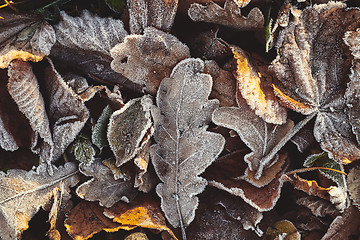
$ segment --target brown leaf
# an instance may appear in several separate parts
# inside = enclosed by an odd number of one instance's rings
[[[274,124],[285,124],[287,116],[286,109],[280,105],[276,98],[270,83],[272,82],[272,78],[267,71],[267,67],[262,69],[258,68],[246,53],[238,47],[233,46],[232,51],[237,62],[237,68],[234,74],[237,80],[237,99],[244,98],[252,110],[266,122]],[[263,61],[259,64],[267,66]]]
[[[0,19],[0,68],[6,68],[12,60],[19,59],[26,61],[30,60],[36,62],[41,61],[46,56],[50,54],[50,51],[56,40],[54,29],[40,16],[35,14],[20,14],[1,9],[0,14],[4,19]]]
[[[68,215],[64,223],[68,233],[72,238],[77,239],[83,239],[85,240],[90,238],[97,233],[103,230],[107,232],[113,232],[117,231],[121,228],[121,224],[116,223],[112,221],[108,218],[103,215],[104,208],[100,206],[96,203],[86,201],[82,201],[74,207]]]
[[[335,207],[335,206],[328,201],[311,196],[307,196],[309,197],[303,197],[296,200],[296,203],[304,206],[311,210],[312,214],[318,217],[324,217],[328,215],[332,217],[336,217],[339,213],[339,212]]]
[[[265,234],[267,240],[278,240],[282,239],[287,240],[299,240],[301,239],[301,235],[293,224],[293,223],[287,220],[282,220],[275,223],[270,227],[267,230]]]
[[[177,239],[171,230],[166,226],[166,222],[158,202],[153,200],[147,195],[145,196],[140,196],[129,204],[119,202],[110,208],[104,210],[104,215],[116,222],[121,224],[122,228],[126,230],[130,230],[137,227],[148,228],[161,231],[167,231],[175,240]]]
[[[151,1],[143,0],[132,0],[128,2],[129,6],[130,22],[129,22],[131,34],[142,34],[144,30],[148,27],[153,27],[166,32],[170,32],[172,26],[174,21],[177,10],[178,4],[178,0],[155,0]]]
[[[223,25],[240,31],[249,30],[256,30],[263,29],[264,23],[264,17],[262,13],[259,8],[253,8],[249,13],[247,17],[241,15],[241,11],[239,7],[235,1],[231,0],[226,0],[225,4],[223,8],[219,5],[211,1],[206,6],[196,3],[192,3],[188,11],[188,16],[194,21],[201,21]]]
[[[213,162],[222,151],[225,141],[223,137],[219,134],[206,131],[207,126],[211,119],[211,114],[219,104],[217,100],[208,100],[212,85],[211,75],[203,74],[204,64],[203,60],[190,58],[180,62],[173,70],[170,78],[164,78],[159,88],[157,95],[157,107],[152,109],[152,113],[154,121],[155,127],[154,137],[157,144],[151,146],[150,152],[152,161],[156,172],[162,183],[158,184],[156,188],[157,193],[161,198],[161,205],[167,219],[173,227],[181,227],[184,231],[184,227],[190,224],[195,216],[195,210],[198,204],[198,199],[196,195],[202,192],[207,184],[206,180],[198,176]]]
[[[346,164],[360,158],[360,148],[355,138],[346,112],[347,108],[344,96],[346,84],[349,80],[349,75],[352,58],[343,40],[345,32],[357,29],[360,25],[360,13],[358,9],[347,9],[345,4],[337,2],[329,2],[329,3],[306,8],[303,12],[293,11],[288,26],[279,33],[279,40],[277,44],[278,56],[273,62],[271,67],[279,81],[274,88],[276,94],[288,107],[305,115],[316,115],[314,130],[315,139],[320,143],[322,149],[328,152],[330,157]]]
[[[358,166],[354,166],[350,171],[347,177],[347,183],[348,191],[350,195],[350,197],[353,201],[353,204],[357,206],[360,210],[360,190],[359,192],[360,186],[360,167]]]
[[[88,201],[99,201],[100,206],[110,207],[120,200],[127,202],[129,202],[136,196],[137,192],[133,187],[134,185],[134,180],[128,172],[124,172],[122,178],[115,180],[112,171],[106,166],[102,164],[101,160],[96,160],[88,165],[84,164],[80,164],[79,168],[82,173],[87,176],[91,176],[93,178],[80,185],[76,190],[76,194],[80,197]]]
[[[113,70],[120,73],[126,77],[131,81],[145,87],[145,90],[150,93],[155,94],[162,79],[169,76],[173,67],[180,61],[191,56],[190,55],[188,47],[180,42],[177,38],[170,34],[163,32],[152,27],[149,27],[144,30],[144,35],[137,35],[133,34],[126,37],[123,42],[116,45],[111,51],[111,55],[114,59],[111,64]]]

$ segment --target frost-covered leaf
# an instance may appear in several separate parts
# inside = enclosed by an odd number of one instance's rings
[[[75,185],[79,180],[77,166],[72,163],[66,163],[65,165],[58,168],[54,167],[54,173],[51,177],[47,171],[47,167],[45,164],[41,164],[36,170],[32,170],[28,172],[23,170],[9,170],[6,174],[0,171],[0,184],[1,188],[0,201],[0,237],[5,240],[9,239],[19,239],[22,232],[28,228],[28,224],[32,217],[38,212],[40,208],[46,208],[52,201],[57,192],[60,192],[62,201],[64,205],[70,199],[69,188]]]
[[[51,52],[51,59],[62,62],[71,68],[72,70],[95,80],[100,79],[104,81],[122,85],[131,89],[140,91],[139,87],[129,81],[122,75],[113,71],[110,67],[111,60],[110,51],[115,45],[123,41],[128,34],[124,28],[122,21],[111,18],[101,18],[85,10],[80,17],[72,17],[61,11],[60,22],[54,26],[56,35],[57,42]]]
[[[95,155],[96,153],[89,138],[86,136],[82,134],[80,134],[77,138],[71,145],[70,151],[74,154],[76,160],[77,160],[82,163],[89,164],[91,164],[95,159]]]
[[[92,132],[92,143],[96,146],[102,151],[103,147],[110,145],[107,139],[107,132],[108,126],[110,119],[111,116],[114,111],[111,109],[109,105],[108,105],[103,109],[102,113],[98,119],[96,123]]]
[[[153,1],[145,0],[131,0],[127,3],[129,4],[129,9],[130,21],[129,19],[130,30],[132,34],[142,34],[144,30],[148,27],[154,27],[158,29],[166,32],[170,32],[172,26],[174,21],[177,10],[178,4],[178,0],[151,0]]]
[[[41,16],[33,14],[20,14],[1,9],[0,14],[4,19],[0,19],[0,68],[6,68],[11,61],[15,59],[21,59],[25,61],[30,60],[36,62],[41,61],[43,57],[49,55],[50,51],[56,40],[54,28],[43,20]]]
[[[256,171],[256,178],[259,178],[264,168],[278,159],[277,153],[282,146],[278,144],[282,142],[292,129],[294,125],[290,119],[284,125],[278,125],[267,123],[255,114],[249,107],[244,100],[238,98],[238,108],[232,107],[223,107],[216,110],[213,114],[213,122],[218,125],[235,130],[242,140],[253,152],[248,154],[244,157],[245,162],[247,162],[251,171]]]
[[[150,93],[155,94],[162,79],[169,76],[173,67],[180,61],[191,56],[188,47],[182,43],[174,36],[156,29],[157,28],[149,27],[144,30],[144,35],[139,35],[133,34],[126,37],[123,42],[118,44],[111,50],[111,54],[114,59],[111,64],[113,70],[120,73],[133,82],[140,85],[145,86],[145,90]]]
[[[303,197],[296,200],[296,203],[304,206],[311,210],[312,214],[318,217],[332,216],[333,217],[338,216],[339,212],[329,201],[315,197],[311,196],[307,196],[309,197]]]
[[[355,167],[351,169],[347,177],[347,181],[348,189],[350,196],[350,198],[353,200],[353,204],[357,206],[360,210],[360,167]]]
[[[108,127],[107,134],[108,141],[113,152],[116,158],[116,166],[119,167],[132,159],[147,142],[151,136],[146,134],[152,125],[150,110],[152,106],[152,100],[150,96],[146,95],[140,98],[132,99],[119,110],[116,111],[111,115]]]
[[[265,236],[267,240],[278,240],[282,239],[287,240],[301,240],[301,235],[294,225],[293,224],[293,223],[287,220],[282,220],[275,223],[270,227],[266,230]]]
[[[211,75],[203,74],[204,64],[200,59],[190,59],[182,60],[173,70],[169,78],[164,78],[159,88],[157,95],[157,107],[153,109],[152,114],[154,119],[155,127],[154,137],[157,144],[153,145],[150,150],[151,158],[157,174],[162,182],[158,184],[156,189],[157,193],[161,198],[161,205],[167,219],[174,227],[180,227],[183,229],[191,223],[195,216],[195,210],[198,204],[198,198],[195,196],[203,191],[208,181],[198,176],[216,159],[222,150],[225,142],[224,138],[219,134],[206,131],[207,125],[211,119],[211,114],[218,105],[218,100],[208,100],[212,85]]]
[[[162,231],[166,231],[172,236],[174,240],[178,240],[177,239],[174,234],[166,225],[165,217],[161,211],[158,201],[154,201],[149,195],[145,195],[137,197],[134,201],[129,204],[119,202],[110,208],[104,210],[104,215],[111,219],[115,222],[121,224],[121,228],[127,230],[131,230],[137,227],[147,228]]]
[[[240,31],[249,30],[258,30],[263,28],[264,24],[264,17],[262,13],[259,8],[254,8],[249,12],[247,17],[243,16],[239,7],[234,0],[226,0],[224,7],[221,6],[211,1],[205,6],[197,3],[193,3],[188,10],[188,14],[190,18],[194,21],[201,21],[223,25]]]
[[[130,174],[124,173],[126,177],[119,179],[115,180],[112,172],[109,168],[102,164],[101,160],[98,159],[88,165],[86,164],[80,164],[79,168],[81,172],[85,175],[93,178],[82,184],[75,190],[78,196],[88,201],[99,201],[100,206],[110,207],[117,202],[121,200],[126,202],[130,202],[136,195],[136,191],[133,187],[134,183],[133,177],[130,176]]]
[[[126,4],[126,1],[124,0],[105,0],[105,2],[109,8],[115,12],[119,13],[122,12],[123,9]]]
[[[329,157],[346,164],[360,158],[360,147],[354,136],[347,112],[346,100],[344,97],[346,84],[349,80],[349,73],[353,57],[348,50],[343,39],[345,32],[357,29],[360,25],[360,12],[357,8],[347,9],[345,4],[338,2],[331,2],[327,4],[316,5],[307,8],[302,12],[292,12],[288,26],[280,31],[277,46],[278,56],[272,63],[271,68],[279,81],[274,88],[277,95],[283,103],[292,109],[306,115],[316,115],[314,130],[315,139],[320,143],[322,149],[329,153]]]
[[[272,80],[267,70],[260,69],[256,66],[248,55],[244,51],[237,47],[233,46],[232,51],[237,63],[237,68],[234,74],[237,80],[237,99],[241,98],[240,95],[246,100],[251,109],[255,111],[255,114],[261,117],[266,122],[274,124],[285,124],[287,116],[286,109],[280,105],[275,95],[271,86]]]

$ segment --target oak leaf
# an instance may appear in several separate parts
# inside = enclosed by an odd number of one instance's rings
[[[169,78],[164,78],[160,85],[156,99],[157,105],[152,111],[155,127],[154,137],[157,144],[153,145],[150,150],[151,158],[156,172],[162,183],[158,184],[156,188],[156,192],[161,198],[161,205],[167,219],[173,227],[182,227],[184,235],[184,228],[190,224],[195,216],[195,210],[198,204],[198,198],[195,196],[203,191],[208,181],[198,176],[216,159],[222,150],[225,142],[223,137],[219,134],[206,131],[207,125],[211,119],[211,114],[219,104],[217,100],[208,100],[212,85],[211,75],[203,74],[204,64],[200,59],[194,59],[190,58],[182,61],[174,68]]]

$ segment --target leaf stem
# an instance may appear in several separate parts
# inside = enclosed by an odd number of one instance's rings
[[[344,175],[348,175],[345,172],[338,170],[330,168],[322,167],[309,167],[311,168],[306,168],[298,169],[291,171],[287,173],[286,174],[286,175],[290,175],[292,174],[306,172],[314,170],[328,170],[343,174]]]

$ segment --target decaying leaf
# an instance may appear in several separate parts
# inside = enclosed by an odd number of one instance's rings
[[[1,187],[0,202],[0,209],[1,213],[0,218],[0,237],[5,240],[9,239],[19,239],[22,232],[28,228],[28,223],[33,216],[38,212],[40,208],[46,208],[60,190],[61,200],[64,205],[70,199],[69,188],[77,184],[79,180],[77,166],[72,163],[66,163],[65,165],[58,168],[54,167],[54,173],[51,177],[47,170],[47,166],[44,164],[39,165],[36,170],[32,170],[28,172],[23,170],[9,170],[6,174],[0,171],[0,183]]]
[[[267,71],[261,71],[252,61],[249,57],[244,51],[237,47],[233,46],[232,51],[237,62],[237,68],[234,74],[237,80],[237,99],[241,99],[240,95],[246,100],[251,109],[255,111],[255,113],[268,123],[277,124],[285,124],[287,116],[286,109],[280,105],[276,97],[270,84],[272,81],[267,79],[269,78]]]
[[[83,239],[85,240],[91,238],[95,234],[103,230],[107,232],[113,232],[117,231],[121,229],[121,225],[114,222],[105,216],[103,214],[104,208],[100,206],[96,203],[87,201],[82,201],[74,207],[68,215],[64,223],[67,231],[72,238],[77,239]]]
[[[350,197],[353,201],[353,204],[357,206],[360,210],[360,167],[355,167],[350,170],[350,171],[347,178],[348,192],[349,190]]]
[[[124,28],[122,21],[109,18],[101,18],[85,10],[80,17],[72,17],[61,11],[61,18],[59,23],[54,26],[56,34],[57,43],[53,48],[51,52],[51,58],[64,63],[71,68],[74,72],[78,72],[93,79],[100,79],[107,82],[119,84],[134,90],[140,91],[140,88],[120,74],[114,71],[109,67],[112,60],[110,53],[111,48],[123,41],[128,34]]]
[[[159,88],[156,101],[158,106],[152,110],[155,127],[154,137],[157,144],[152,146],[150,150],[151,158],[157,174],[162,182],[158,184],[156,189],[157,193],[161,198],[161,206],[168,221],[175,227],[181,227],[184,235],[184,228],[191,223],[195,216],[195,210],[198,204],[198,198],[195,196],[203,191],[208,181],[198,176],[216,159],[222,150],[225,142],[224,138],[219,134],[206,131],[207,125],[211,119],[211,114],[218,105],[218,100],[208,100],[212,85],[211,75],[203,74],[204,64],[202,60],[190,58],[182,61],[173,69],[170,78],[164,78]]]
[[[330,202],[326,200],[311,196],[306,196],[308,197],[303,197],[296,200],[296,203],[304,206],[311,210],[312,214],[318,217],[322,217],[329,216],[335,217],[339,215],[339,211]]]
[[[287,220],[282,220],[275,223],[270,227],[267,230],[265,234],[267,240],[299,240],[301,239],[301,235],[293,224],[293,223]]]
[[[92,132],[92,143],[96,146],[101,150],[104,149],[102,148],[109,145],[107,138],[108,123],[109,125],[110,118],[113,112],[113,111],[108,104],[103,110],[102,113],[98,119],[96,123]]]
[[[46,56],[50,54],[50,51],[56,40],[55,32],[51,25],[45,22],[41,16],[33,14],[19,14],[1,9],[0,14],[4,19],[0,19],[0,68],[6,68],[11,61],[15,59],[21,59],[25,61],[30,60],[36,62],[41,61]]]
[[[180,61],[191,56],[188,47],[182,43],[174,36],[156,29],[157,28],[149,27],[144,30],[144,35],[137,35],[133,34],[126,37],[123,42],[116,45],[111,51],[111,55],[114,59],[111,64],[113,70],[120,73],[133,82],[140,85],[145,86],[145,90],[150,93],[155,94],[162,79],[169,76],[173,67]]]
[[[278,156],[277,153],[282,146],[280,142],[284,141],[285,137],[290,133],[294,125],[291,120],[287,120],[285,124],[281,125],[270,124],[265,122],[252,111],[243,99],[238,99],[238,108],[232,107],[223,107],[216,110],[213,114],[213,122],[218,125],[235,130],[242,140],[253,152],[248,154],[244,157],[245,162],[247,162],[251,171],[256,171],[255,179],[259,179],[264,168],[277,161]]]
[[[146,196],[141,196],[141,198],[138,198],[129,204],[119,202],[110,208],[104,210],[104,215],[111,219],[115,222],[121,224],[121,228],[126,230],[130,230],[139,227],[147,228],[162,231],[166,231],[176,240],[177,239],[171,230],[166,226],[166,222],[164,217],[160,209],[159,203]]]
[[[150,96],[146,95],[140,98],[132,99],[119,110],[116,111],[111,115],[107,132],[108,141],[113,152],[116,158],[116,166],[119,167],[133,158],[148,141],[152,134],[151,130],[149,135],[147,132],[152,126],[150,110],[152,106],[152,100]]]
[[[29,121],[32,128],[37,135],[34,139],[32,144],[32,148],[35,152],[39,152],[41,160],[49,163],[57,160],[83,127],[89,116],[89,112],[81,100],[67,85],[59,74],[54,68],[52,61],[40,63],[42,66],[42,71],[38,74],[42,77],[36,77],[29,63],[17,60],[12,62],[9,68],[9,81],[7,86],[10,94],[17,104],[19,109],[26,117]],[[39,85],[45,90],[41,95]]]
[[[155,0],[151,1],[145,0],[132,0],[128,2],[129,6],[129,10],[130,20],[129,19],[130,30],[132,34],[142,34],[144,30],[148,27],[154,27],[158,29],[166,32],[170,32],[172,26],[174,21],[178,5],[178,0]]]
[[[128,203],[135,197],[137,192],[133,187],[134,183],[133,177],[132,177],[127,173],[123,173],[124,177],[119,179],[115,180],[111,170],[101,162],[102,161],[98,159],[88,165],[86,164],[80,164],[79,169],[84,175],[93,177],[93,178],[82,184],[76,189],[76,194],[80,197],[88,201],[99,201],[100,206],[110,207],[120,200]]]
[[[344,96],[346,84],[349,80],[349,76],[352,58],[343,39],[345,32],[357,29],[360,25],[360,12],[357,8],[347,9],[345,4],[338,2],[329,2],[329,3],[306,8],[303,12],[293,12],[287,27],[280,31],[277,47],[278,54],[271,67],[279,81],[274,87],[275,92],[282,102],[290,108],[303,114],[316,116],[314,128],[314,135],[323,150],[329,153],[329,157],[345,164],[360,158],[360,147],[356,141],[347,113],[346,100]]]
[[[192,3],[188,11],[188,16],[194,21],[201,21],[223,25],[240,31],[249,30],[251,31],[256,30],[263,29],[264,25],[264,17],[262,13],[259,8],[254,8],[249,12],[248,17],[242,16],[240,9],[235,0],[226,0],[224,7],[223,7],[211,1],[206,6],[196,3]]]

